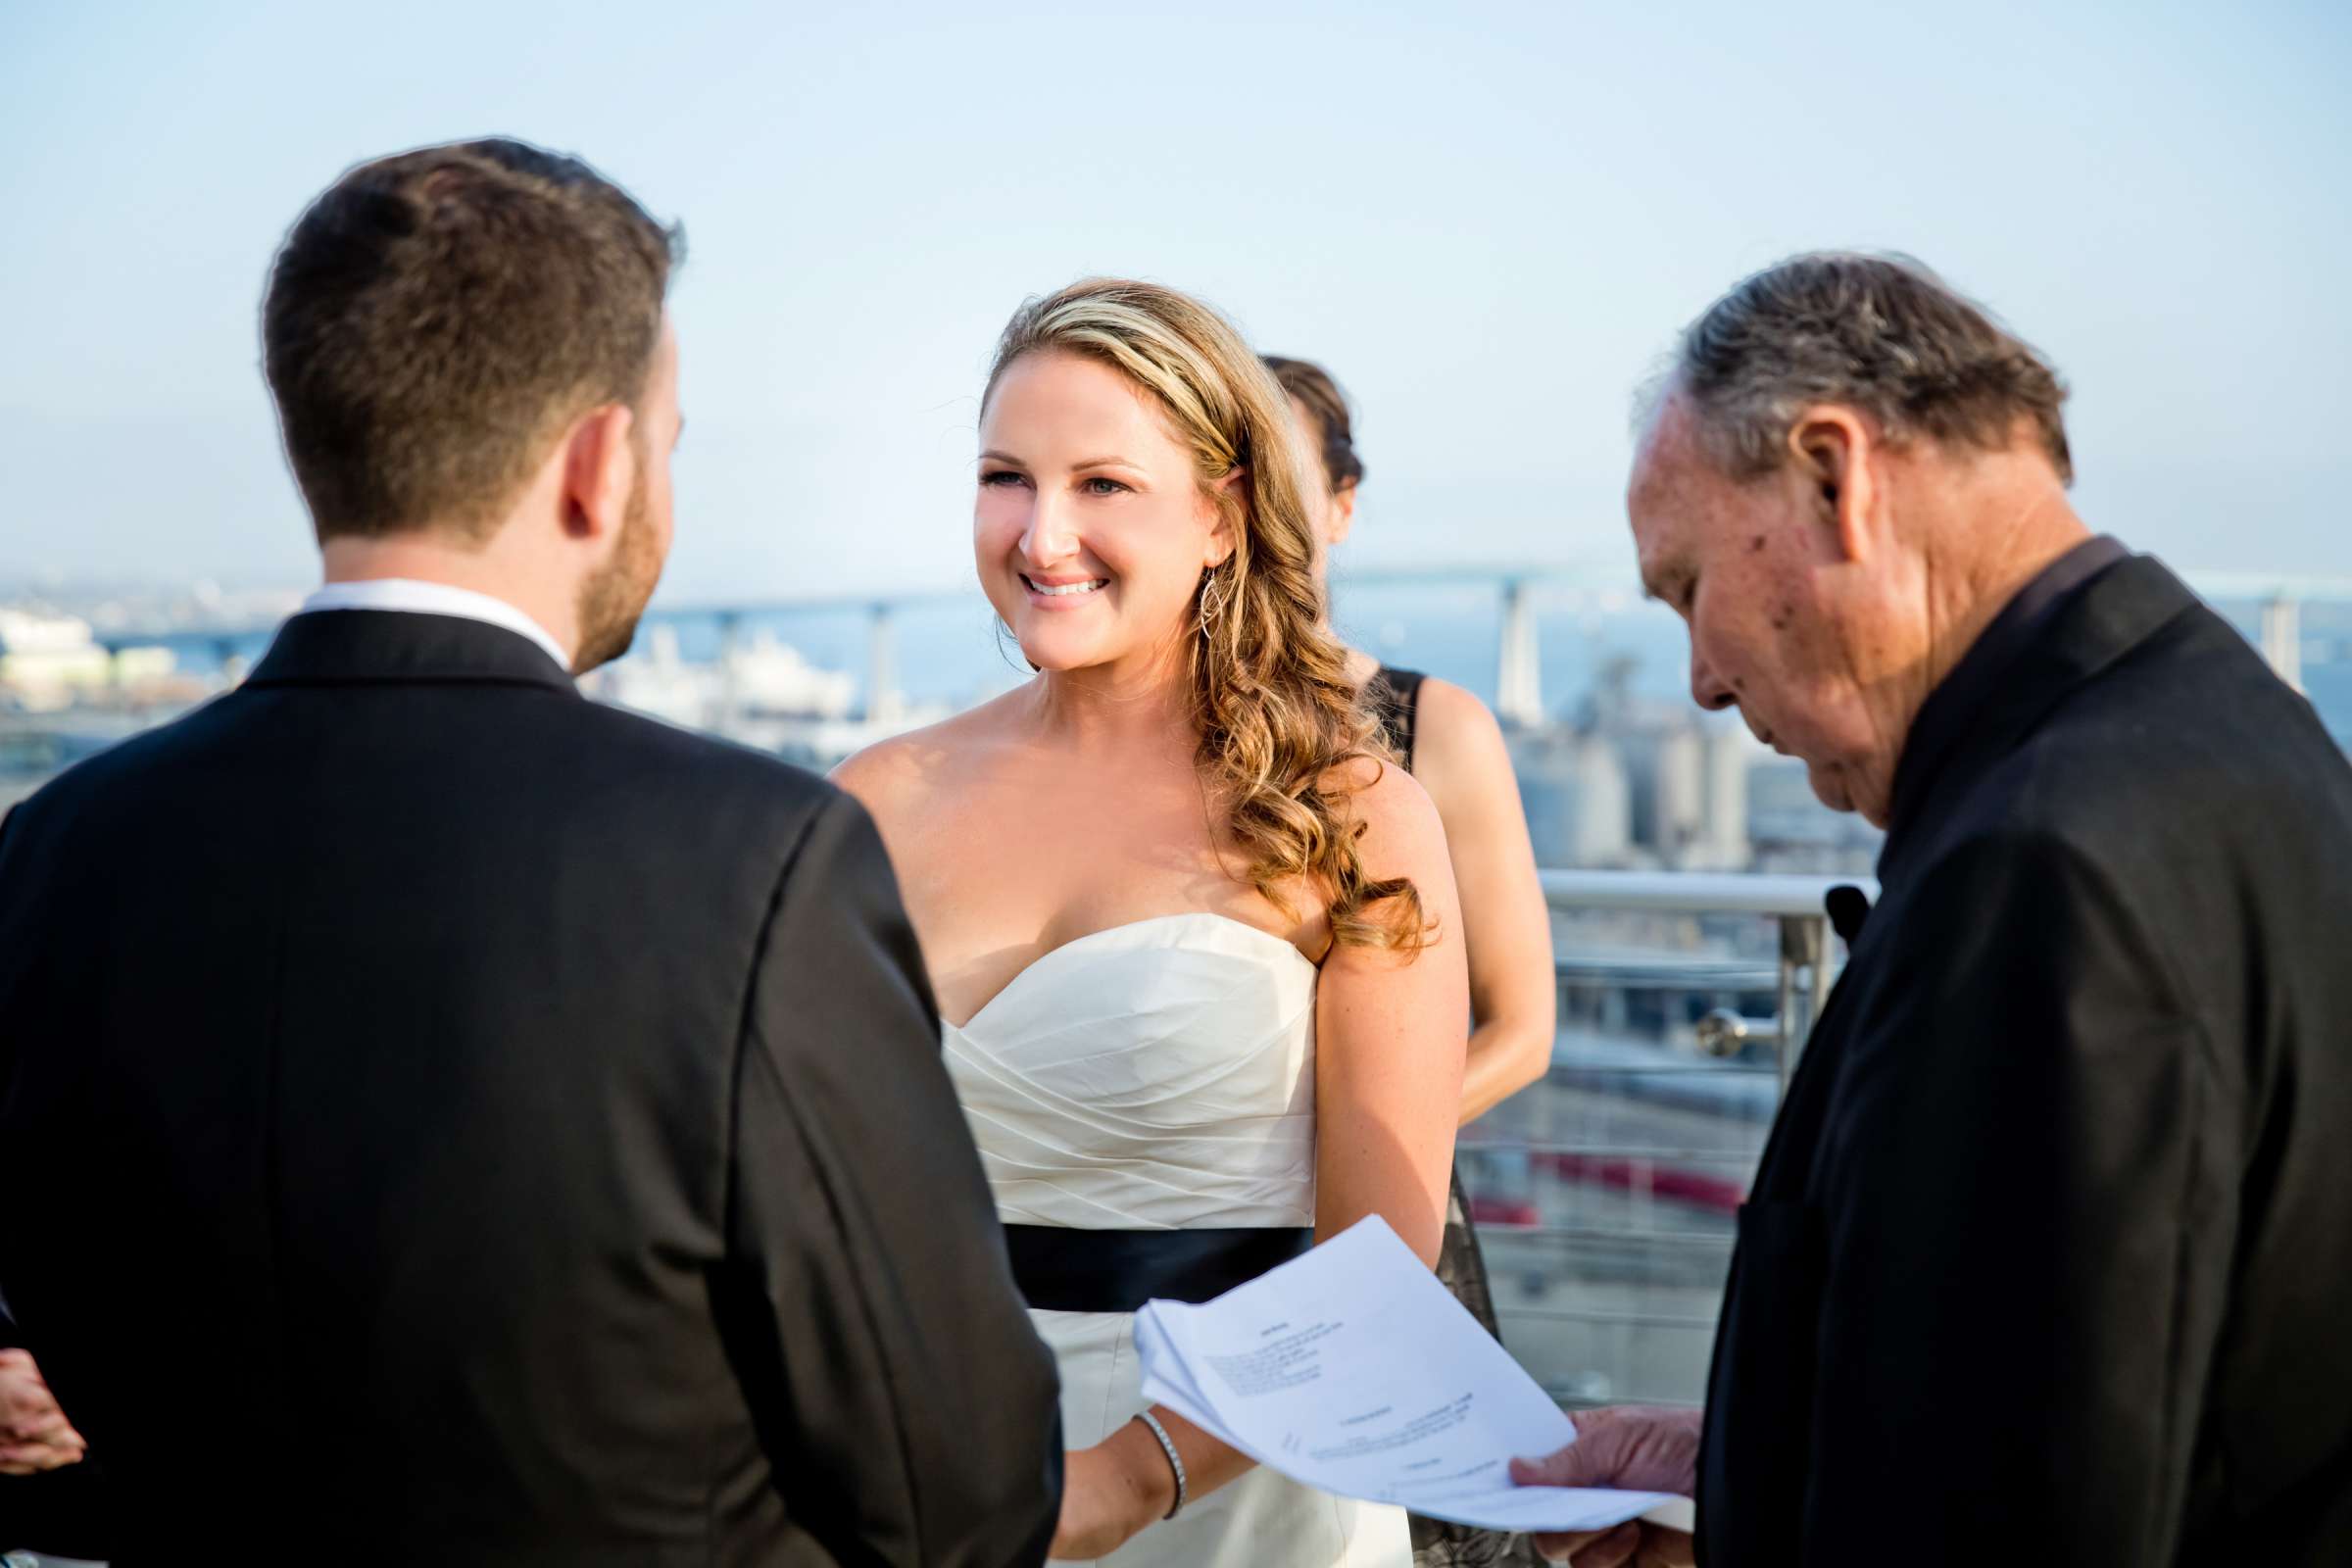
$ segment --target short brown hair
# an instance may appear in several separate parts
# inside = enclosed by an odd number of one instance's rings
[[[642,394],[658,342],[669,271],[682,251],[678,229],[660,226],[628,194],[580,160],[500,138],[418,149],[357,166],[310,205],[289,232],[274,261],[262,315],[266,375],[277,406],[286,453],[320,538],[386,533],[430,522],[481,533],[504,512],[557,431],[583,412],[608,402],[634,403]]]
[[[1789,259],[1742,280],[1685,330],[1669,381],[1691,399],[1702,443],[1732,476],[1746,480],[1777,469],[1787,458],[1788,433],[1805,407],[1822,402],[1846,406],[1870,416],[1893,443],[1923,435],[1945,445],[2003,451],[2026,424],[2063,481],[2072,482],[2071,457],[2061,413],[2068,390],[2044,358],[1921,264],[1907,257],[1821,252]]]
[[[1278,356],[1262,357],[1284,391],[1312,415],[1318,426],[1321,459],[1328,489],[1335,493],[1361,482],[1365,469],[1353,444],[1351,409],[1342,389],[1326,369],[1313,362]]]

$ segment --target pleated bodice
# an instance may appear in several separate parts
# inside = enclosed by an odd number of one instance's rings
[[[964,1025],[944,1028],[946,1056],[1005,1223],[1095,1229],[1310,1226],[1314,1224],[1314,964],[1278,936],[1225,916],[1190,911],[1112,927],[1053,950],[1020,973]]]

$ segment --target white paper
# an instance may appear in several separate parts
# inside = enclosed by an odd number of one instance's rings
[[[1604,1529],[1638,1516],[1687,1531],[1694,1512],[1689,1500],[1669,1494],[1513,1486],[1507,1473],[1510,1458],[1547,1455],[1575,1440],[1573,1423],[1376,1215],[1303,1255],[1204,1304],[1152,1299],[1134,1322],[1146,1396],[1260,1462],[1308,1485],[1347,1496],[1405,1505],[1424,1515],[1486,1528],[1544,1532]]]

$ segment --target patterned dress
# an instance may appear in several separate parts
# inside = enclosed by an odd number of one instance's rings
[[[1479,1529],[1418,1516],[1410,1517],[1415,1568],[1535,1568],[1544,1561],[1522,1535]],[[1500,1339],[1487,1270],[1456,1162],[1452,1175],[1445,1234],[1437,1271],[1441,1280],[1487,1330]],[[1418,702],[1423,673],[1383,665],[1367,684],[1366,694],[1381,721],[1385,738],[1408,773],[1413,770]]]

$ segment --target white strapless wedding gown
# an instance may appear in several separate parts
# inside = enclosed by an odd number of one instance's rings
[[[1005,1224],[1125,1230],[1312,1226],[1314,1219],[1314,1009],[1317,969],[1286,940],[1225,916],[1197,911],[1149,919],[1101,931],[1044,955],[961,1027],[944,1026],[944,1051]],[[1099,1560],[1110,1568],[1409,1568],[1412,1551],[1402,1510],[1335,1497],[1259,1467]],[[1058,1358],[1065,1444],[1091,1446],[1144,1409],[1130,1314],[1032,1310],[1034,1324]]]

